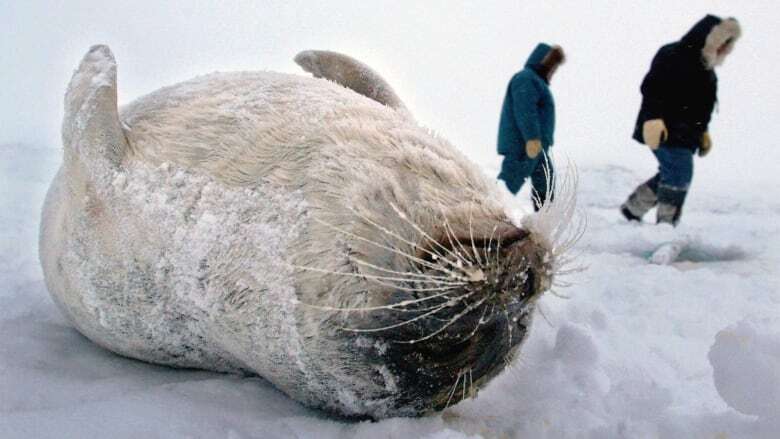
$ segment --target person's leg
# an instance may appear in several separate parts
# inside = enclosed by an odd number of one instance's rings
[[[627,200],[621,206],[621,212],[627,220],[640,221],[644,214],[657,204],[658,201],[657,196],[658,186],[660,179],[660,174],[658,173],[651,178],[637,187],[629,196]]]
[[[653,152],[659,160],[660,179],[657,193],[658,199],[657,222],[677,225],[682,213],[682,209],[693,175],[693,150],[686,148],[662,147]]]
[[[524,184],[525,180],[531,173],[533,169],[532,167],[534,164],[532,160],[519,160],[511,156],[505,156],[501,166],[501,170],[497,178],[504,181],[509,191],[513,194],[517,194]]]
[[[538,211],[547,200],[552,201],[554,198],[554,168],[551,161],[545,154],[537,161],[536,165],[531,175],[531,180],[532,186],[531,197],[535,212]]]

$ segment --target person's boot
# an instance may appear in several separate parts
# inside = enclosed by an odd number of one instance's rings
[[[623,216],[630,221],[641,221],[642,216],[653,207],[655,206],[658,200],[654,187],[655,177],[654,178],[638,186],[634,191],[622,205],[620,209]]]
[[[675,226],[679,223],[685,198],[687,194],[687,190],[673,187],[660,185],[658,191],[657,224],[666,223]]]
[[[678,224],[682,211],[681,207],[676,206],[671,204],[661,202],[663,203],[659,203],[657,210],[657,224],[661,224],[663,223],[670,224],[674,226]]]

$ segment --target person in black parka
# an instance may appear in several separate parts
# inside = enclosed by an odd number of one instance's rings
[[[554,170],[547,154],[553,143],[555,124],[555,107],[553,97],[549,88],[549,82],[559,66],[565,62],[565,57],[562,47],[539,42],[528,58],[524,68],[512,77],[507,87],[502,107],[498,133],[497,152],[504,157],[500,173],[497,178],[504,181],[508,190],[514,195],[520,190],[526,179],[530,177],[533,189],[532,198],[534,209],[538,210],[545,201],[553,198],[552,178]]]
[[[712,15],[706,15],[680,41],[662,46],[653,59],[651,66],[641,85],[643,98],[633,135],[634,139],[649,146],[659,163],[659,172],[649,180],[637,187],[621,207],[621,212],[627,219],[639,221],[646,212],[657,204],[657,222],[675,225],[679,222],[684,202],[693,174],[693,154],[697,151],[702,158],[710,151],[712,144],[708,131],[711,115],[717,100],[717,77],[714,70],[731,51],[741,32],[738,22],[733,18],[722,19]]]

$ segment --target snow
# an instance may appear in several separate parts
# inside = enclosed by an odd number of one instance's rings
[[[479,5],[458,9],[444,3],[426,8],[384,4],[379,15],[376,4],[316,10],[299,2],[268,3],[249,14],[240,7],[220,9],[204,6],[185,9],[171,2],[112,7],[110,11],[93,1],[73,2],[67,10],[42,2],[0,4],[0,52],[12,54],[0,60],[0,116],[4,125],[0,133],[0,437],[87,437],[368,438],[417,437],[434,439],[513,437],[552,438],[680,437],[775,438],[780,426],[780,237],[777,164],[780,156],[772,131],[780,106],[774,75],[777,70],[774,2],[692,1],[663,3],[668,13],[658,21],[659,5],[593,2],[586,8],[574,1]],[[61,159],[58,140],[64,88],[80,57],[92,43],[109,42],[119,61],[120,102],[164,85],[214,70],[263,69],[299,72],[290,59],[299,51],[312,48],[340,50],[368,64],[385,77],[418,120],[437,129],[481,165],[488,175],[497,174],[498,158],[493,151],[497,113],[506,81],[539,39],[560,43],[570,56],[552,83],[559,111],[555,153],[569,156],[579,168],[579,207],[588,220],[588,230],[572,251],[588,269],[565,277],[572,286],[544,296],[522,356],[478,396],[440,414],[418,419],[391,419],[376,423],[335,420],[295,403],[262,379],[161,367],[119,357],[86,340],[69,325],[46,293],[37,257],[38,210]],[[739,17],[745,34],[720,72],[720,109],[713,121],[714,150],[706,159],[697,159],[693,186],[679,228],[625,223],[616,209],[630,190],[653,172],[653,157],[628,138],[638,104],[637,86],[655,48],[681,35],[697,19],[707,12]],[[676,263],[652,265],[647,260],[660,243],[682,239],[687,243]],[[531,29],[517,24],[517,17],[530,17],[542,24]],[[515,202],[527,211],[530,207],[526,188]],[[132,182],[116,180],[119,190]]]
[[[473,400],[469,400],[441,414],[420,419],[393,419],[377,423],[336,421],[293,402],[262,379],[167,368],[121,358],[89,342],[69,326],[46,294],[36,256],[38,206],[61,158],[58,150],[10,143],[0,148],[2,166],[0,301],[0,437],[79,437],[91,436],[134,437],[144,433],[153,437],[422,437],[449,438],[494,437],[504,433],[511,437],[704,437],[723,433],[733,437],[772,437],[778,423],[780,384],[780,305],[777,264],[780,254],[776,221],[780,206],[754,194],[740,200],[740,209],[724,209],[719,191],[701,187],[684,214],[683,230],[624,222],[616,209],[623,194],[606,190],[616,183],[626,190],[642,178],[626,169],[580,168],[579,205],[588,217],[589,228],[574,250],[587,265],[587,270],[567,277],[575,285],[560,292],[568,297],[544,296],[531,336],[518,361]],[[680,261],[667,266],[650,265],[646,259],[659,241],[673,239],[679,234],[693,237]],[[522,191],[517,202],[528,210],[530,206]]]
[[[715,385],[722,398],[732,407],[745,414],[755,415],[762,419],[780,422],[780,413],[777,409],[780,405],[780,333],[771,327],[758,329],[767,323],[746,320],[718,332],[715,343],[709,353],[710,362],[713,366]]]

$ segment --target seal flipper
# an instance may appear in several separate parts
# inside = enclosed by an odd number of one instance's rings
[[[297,64],[317,78],[324,78],[335,82],[358,93],[405,114],[409,114],[406,107],[390,86],[381,76],[366,65],[355,59],[340,53],[329,51],[308,50],[298,53],[294,59]]]
[[[65,114],[62,128],[65,162],[67,166],[79,160],[92,176],[104,170],[118,167],[129,147],[120,123],[117,105],[116,64],[113,55],[106,45],[96,45],[91,47],[72,76],[65,97]]]

